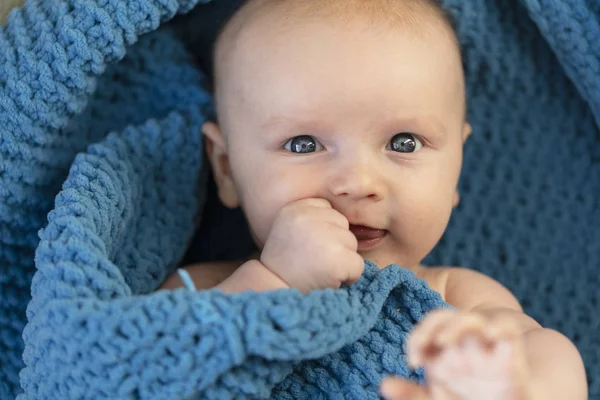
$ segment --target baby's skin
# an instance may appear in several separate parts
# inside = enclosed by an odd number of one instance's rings
[[[425,366],[428,386],[423,387],[403,379],[389,378],[382,382],[381,392],[387,399],[476,400],[529,400],[561,398],[587,399],[585,374],[579,353],[569,340],[558,332],[543,328],[523,312],[518,302],[510,292],[494,280],[471,270],[460,268],[418,266],[412,269],[418,277],[423,279],[457,310],[441,310],[430,312],[409,336],[406,349],[409,365],[414,368]],[[237,293],[249,290],[260,291],[294,288],[307,292],[317,289],[338,288],[344,284],[351,284],[359,279],[364,267],[364,260],[358,255],[359,239],[350,231],[348,220],[322,199],[305,199],[297,202],[281,210],[259,258],[240,263],[199,264],[186,267],[198,290],[217,288],[229,293]],[[177,275],[173,275],[163,284],[163,289],[181,288],[183,284]],[[558,391],[570,397],[553,396],[552,391]],[[557,379],[554,384],[546,379]]]
[[[562,333],[544,327],[524,313],[515,296],[500,283],[471,269],[452,267],[424,267],[420,263],[440,239],[459,200],[457,188],[462,163],[463,145],[472,131],[465,117],[464,75],[455,34],[440,8],[427,0],[250,0],[228,23],[217,41],[215,56],[215,97],[219,121],[204,124],[207,157],[210,161],[221,202],[229,208],[242,207],[260,253],[253,259],[236,263],[212,263],[186,267],[199,290],[217,288],[229,293],[296,288],[303,292],[354,284],[364,271],[364,259],[382,268],[393,263],[411,270],[456,309],[430,312],[408,337],[406,352],[411,367],[425,366],[427,387],[393,376],[382,381],[381,392],[387,399],[470,400],[587,400],[587,384],[582,359],[575,346]],[[161,289],[174,289],[184,285],[176,274],[168,278]]]

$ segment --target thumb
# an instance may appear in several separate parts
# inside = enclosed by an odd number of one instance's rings
[[[425,388],[413,382],[400,378],[390,377],[383,380],[380,386],[380,394],[387,400],[430,400],[430,396]]]

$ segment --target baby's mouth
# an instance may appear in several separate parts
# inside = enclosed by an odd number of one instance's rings
[[[366,226],[358,225],[350,225],[350,230],[356,237],[358,241],[358,251],[363,251],[370,250],[376,247],[380,244],[387,234],[386,230],[371,228]]]

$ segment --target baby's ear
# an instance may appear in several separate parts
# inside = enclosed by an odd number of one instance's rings
[[[460,194],[458,190],[457,188],[454,194],[453,201],[453,205],[452,203],[453,208],[455,208],[459,205],[460,201]]]
[[[206,122],[202,127],[202,132],[205,138],[205,143],[206,153],[212,168],[214,179],[218,189],[218,194],[219,198],[224,205],[229,208],[235,208],[239,207],[239,200],[231,172],[225,141],[221,131],[218,125],[212,122]]]
[[[471,134],[472,133],[472,129],[471,125],[467,122],[465,122],[463,128],[463,132],[462,134],[463,138],[463,142],[467,142],[466,141]]]

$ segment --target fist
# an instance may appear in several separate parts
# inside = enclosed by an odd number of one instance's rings
[[[335,210],[326,199],[304,199],[292,203],[282,208],[276,216],[262,251],[260,262],[282,279],[290,286],[298,289],[305,293],[315,289],[338,288],[343,284],[352,284],[359,279],[364,269],[364,261],[357,251],[358,245],[356,238],[349,229],[349,222],[342,214]]]

